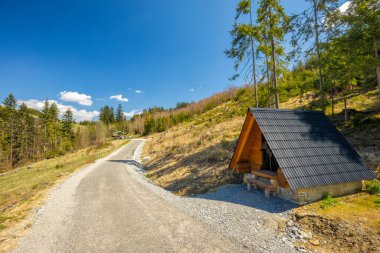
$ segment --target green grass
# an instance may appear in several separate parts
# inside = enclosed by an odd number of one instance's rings
[[[320,204],[320,208],[325,209],[329,207],[333,207],[339,204],[338,200],[337,199],[332,197],[330,193],[328,193],[324,195],[322,199]]]
[[[12,171],[0,175],[0,231],[27,216],[29,211],[44,200],[46,191],[58,182],[64,179],[70,174],[83,166],[93,162],[98,159],[106,156],[122,145],[128,142],[124,140],[116,140],[100,147],[90,147],[64,156],[37,162],[30,165],[17,168]]]
[[[372,194],[376,194],[380,193],[380,181],[378,180],[374,180],[367,182],[365,186],[365,190],[369,193]]]

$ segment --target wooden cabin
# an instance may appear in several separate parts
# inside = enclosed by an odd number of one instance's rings
[[[251,108],[248,112],[234,153],[229,166],[235,173],[244,174],[244,181],[250,190],[251,186],[265,190],[266,197],[274,194],[300,204],[305,204],[321,199],[327,193],[338,196],[354,193],[362,190],[362,180],[368,180],[376,178],[375,174],[363,161],[359,155],[350,145],[343,136],[323,113],[318,111],[285,110],[273,109]]]

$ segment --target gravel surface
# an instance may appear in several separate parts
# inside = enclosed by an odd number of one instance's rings
[[[225,236],[231,238],[246,248],[259,252],[295,252],[297,251],[292,244],[291,239],[285,230],[287,215],[293,204],[278,198],[273,198],[269,200],[265,199],[264,193],[255,191],[249,192],[241,185],[229,185],[222,187],[215,193],[205,194],[192,197],[178,197],[167,191],[145,180],[148,187],[157,194],[161,196],[167,201],[173,204],[199,220],[208,224],[214,229]]]
[[[247,191],[244,185],[228,185],[221,187],[214,192],[190,197],[179,197],[154,184],[144,177],[144,171],[141,166],[136,170],[135,178],[156,194],[159,195],[168,202],[173,204],[199,220],[210,225],[217,231],[227,237],[231,238],[244,247],[257,252],[289,252],[302,251],[302,249],[297,250],[292,244],[292,239],[286,231],[286,221],[288,217],[288,213],[297,205],[277,197],[276,198],[266,199],[263,192],[257,190]]]
[[[80,171],[53,189],[45,205],[37,210],[37,217],[32,229],[14,252],[291,252],[295,251],[285,233],[287,212],[295,205],[277,198],[265,199],[263,193],[255,191],[247,192],[242,185],[229,185],[219,188],[216,192],[189,197],[179,197],[153,184],[144,177],[143,167],[138,161],[145,141],[135,140],[108,157],[102,159]]]

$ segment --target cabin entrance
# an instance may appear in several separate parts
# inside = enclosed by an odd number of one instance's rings
[[[260,169],[262,170],[269,171],[276,173],[279,168],[279,166],[264,136],[262,134],[261,138],[262,142],[261,148],[262,158],[262,164]]]
[[[248,114],[240,136],[239,141],[230,164],[236,173],[244,174],[244,181],[247,185],[248,189],[251,189],[251,186],[265,190],[265,196],[269,197],[271,193],[276,196],[279,192],[280,187],[287,188],[288,186],[286,179],[269,145],[256,120],[254,119],[252,114]]]

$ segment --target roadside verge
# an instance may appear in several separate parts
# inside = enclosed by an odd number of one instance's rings
[[[64,156],[42,161],[18,168],[18,169],[5,174],[0,177],[0,252],[3,252],[13,247],[17,242],[19,238],[25,234],[32,225],[33,218],[36,213],[31,210],[37,210],[46,201],[53,186],[59,187],[60,183],[73,174],[71,173],[81,170],[85,166],[90,164],[96,161],[99,162],[119,148],[129,142],[122,139],[108,143],[110,144],[99,147],[90,147]]]

